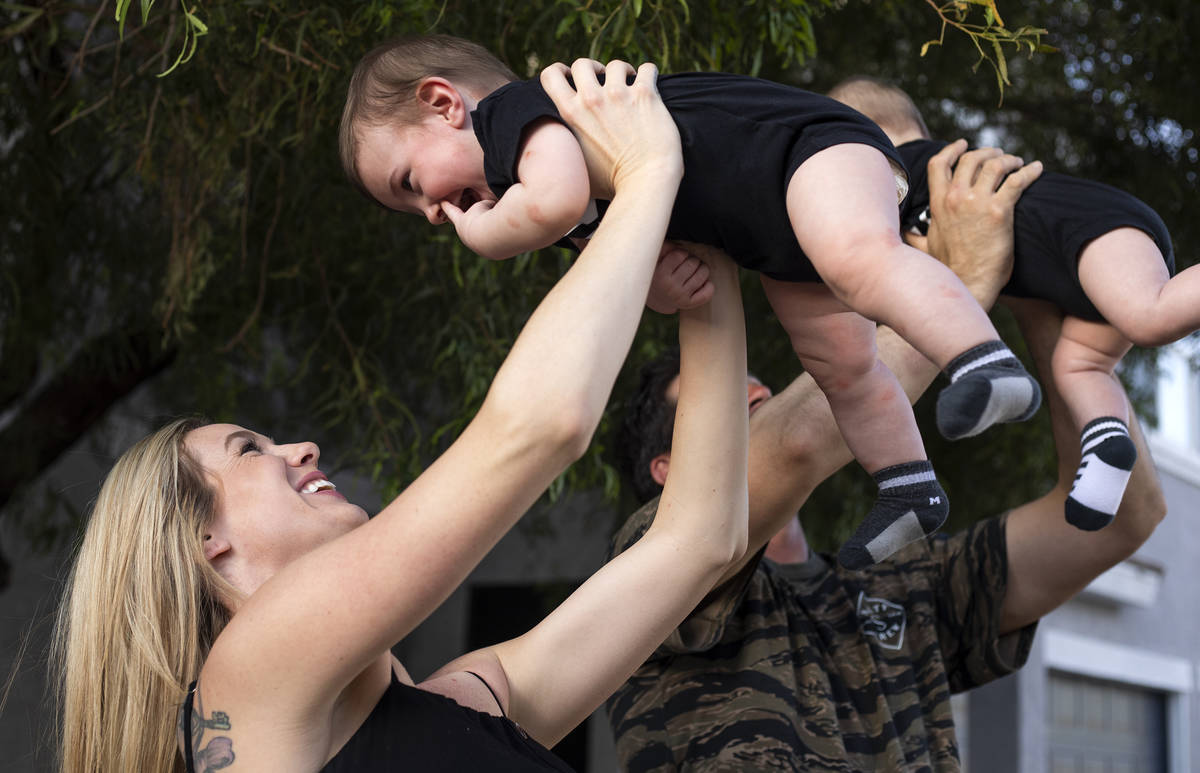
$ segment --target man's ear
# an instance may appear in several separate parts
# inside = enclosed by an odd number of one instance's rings
[[[425,110],[427,115],[432,115],[446,121],[454,128],[460,128],[465,125],[469,112],[463,96],[452,83],[442,77],[429,77],[419,83],[416,90],[417,101]]]
[[[219,556],[229,551],[231,547],[228,541],[215,535],[209,534],[204,536],[203,547],[205,559],[210,562]]]
[[[670,453],[665,453],[657,456],[652,459],[649,464],[651,477],[661,486],[665,485],[669,469],[670,457]]]

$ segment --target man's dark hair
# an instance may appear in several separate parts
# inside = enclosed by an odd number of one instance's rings
[[[679,375],[680,359],[679,349],[674,347],[658,357],[644,364],[640,370],[637,388],[627,402],[616,444],[617,464],[626,480],[631,483],[639,502],[646,502],[661,493],[661,487],[650,474],[650,462],[657,456],[670,451],[675,417],[675,404],[667,399],[666,391],[672,380]]]

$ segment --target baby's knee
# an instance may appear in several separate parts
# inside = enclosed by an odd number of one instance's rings
[[[1163,346],[1179,339],[1191,331],[1185,325],[1173,324],[1168,320],[1164,320],[1160,315],[1148,314],[1135,316],[1128,321],[1121,331],[1134,345],[1149,348]]]
[[[818,361],[805,361],[804,366],[825,393],[841,393],[852,389],[878,377],[885,366],[877,359],[875,347],[861,347],[839,348],[836,356]]]
[[[895,232],[871,229],[859,231],[843,234],[828,243],[819,255],[810,255],[811,260],[823,280],[839,299],[875,292],[887,287],[887,280],[893,266],[893,251],[904,246]]]
[[[1063,337],[1059,339],[1051,358],[1051,373],[1055,383],[1061,386],[1069,382],[1072,377],[1082,374],[1092,374],[1111,373],[1117,359],[1086,344]]]
[[[1064,340],[1060,339],[1053,352],[1050,363],[1051,378],[1060,392],[1066,391],[1071,375],[1076,372],[1077,357],[1073,354],[1069,345],[1064,346]]]

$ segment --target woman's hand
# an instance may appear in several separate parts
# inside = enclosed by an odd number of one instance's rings
[[[611,199],[615,192],[643,175],[672,178],[676,184],[684,172],[678,129],[658,94],[656,86],[657,68],[653,63],[641,64],[631,85],[626,81],[634,72],[632,66],[622,61],[612,61],[605,69],[592,59],[577,59],[569,70],[562,62],[551,65],[541,73],[541,84],[577,138],[584,154],[594,195]],[[597,72],[605,72],[605,83],[600,85]]]

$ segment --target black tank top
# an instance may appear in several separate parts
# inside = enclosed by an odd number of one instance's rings
[[[361,726],[332,759],[321,769],[323,773],[371,773],[401,769],[417,771],[482,771],[502,773],[531,773],[549,771],[572,773],[572,769],[556,756],[530,737],[512,721],[464,707],[447,697],[400,683],[393,673],[390,684]],[[185,758],[187,773],[194,773],[190,724],[195,682],[189,688],[184,710],[185,726]]]

